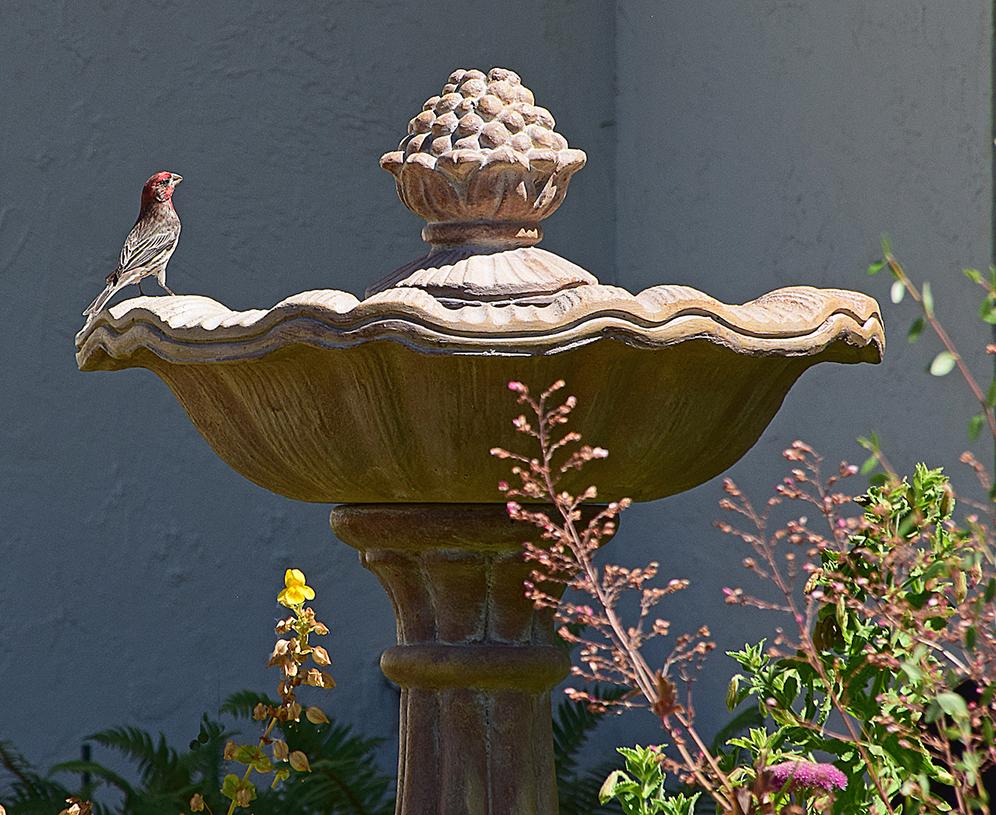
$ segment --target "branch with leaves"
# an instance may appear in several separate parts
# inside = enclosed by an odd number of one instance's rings
[[[658,562],[637,568],[595,563],[601,545],[615,533],[618,516],[631,503],[626,498],[597,506],[598,490],[591,485],[576,495],[563,488],[563,480],[609,452],[583,443],[580,434],[564,429],[577,402],[572,395],[557,403],[554,397],[565,385],[559,381],[534,399],[524,384],[513,381],[507,385],[527,412],[515,418],[512,425],[539,449],[534,456],[494,447],[492,455],[511,462],[515,486],[501,482],[510,518],[536,526],[540,543],[524,543],[524,558],[535,565],[524,590],[537,608],[553,610],[561,639],[580,647],[572,675],[587,685],[567,689],[568,698],[586,703],[595,711],[647,707],[656,715],[671,741],[671,748],[639,748],[623,753],[628,768],[609,775],[599,795],[603,802],[616,799],[626,813],[690,814],[697,796],[669,795],[664,792],[665,769],[710,797],[720,811],[732,815],[764,815],[795,812],[803,797],[823,805],[832,799],[832,789],[817,789],[808,780],[819,764],[794,755],[799,772],[782,778],[778,750],[759,755],[752,767],[729,770],[696,730],[692,686],[703,660],[714,647],[707,626],[677,637],[652,661],[648,654],[657,639],[671,638],[670,623],[654,614],[655,607],[665,598],[688,588],[689,581],[675,578],[657,586]],[[590,683],[613,684],[623,691],[611,700],[591,692]],[[627,621],[622,610],[628,597],[634,598],[635,618]],[[837,789],[832,767],[815,773],[820,784],[830,777]]]
[[[907,293],[919,307],[921,314],[912,323],[907,335],[908,342],[913,343],[919,339],[925,327],[929,327],[944,348],[934,356],[929,368],[929,374],[939,377],[945,376],[957,369],[979,405],[979,412],[970,418],[968,427],[970,438],[976,438],[983,427],[987,427],[996,444],[996,378],[992,381],[988,389],[984,389],[966,363],[951,337],[936,316],[933,292],[930,283],[926,281],[917,287],[893,252],[888,238],[882,237],[882,257],[868,267],[868,274],[873,276],[886,269],[893,275],[894,281],[890,290],[890,299],[895,304],[901,303]],[[996,266],[990,266],[987,275],[974,268],[962,269],[964,276],[983,291],[978,317],[987,325],[996,325]],[[987,345],[987,353],[996,353],[996,345]]]

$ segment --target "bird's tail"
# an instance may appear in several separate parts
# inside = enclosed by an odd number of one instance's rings
[[[111,298],[123,285],[120,280],[110,278],[105,288],[91,303],[83,312],[84,316],[91,317],[99,313]]]

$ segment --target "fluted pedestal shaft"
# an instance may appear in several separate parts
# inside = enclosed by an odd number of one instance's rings
[[[509,520],[502,505],[370,504],[340,506],[333,510],[330,524],[338,537],[360,551],[363,564],[376,574],[390,597],[396,615],[398,645],[387,650],[380,659],[383,673],[401,686],[398,809],[399,815],[555,815],[557,807],[551,720],[550,689],[567,674],[569,662],[566,652],[556,644],[550,614],[535,611],[523,593],[523,581],[531,568],[521,559],[521,543],[532,531]]]

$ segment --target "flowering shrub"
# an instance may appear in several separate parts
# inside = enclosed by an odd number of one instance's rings
[[[762,706],[774,727],[731,742],[757,756],[788,748],[806,753],[830,753],[849,779],[845,790],[837,796],[838,811],[946,811],[943,788],[952,790],[958,812],[971,812],[985,800],[981,771],[995,762],[992,691],[982,704],[969,704],[956,690],[968,681],[977,689],[992,688],[994,658],[992,589],[996,584],[992,549],[975,519],[966,529],[953,523],[954,500],[950,484],[940,471],[918,466],[912,481],[891,478],[854,500],[865,509],[858,517],[842,515],[851,500],[833,488],[839,479],[854,475],[854,467],[843,466],[830,479],[821,477],[821,459],[807,446],[797,442],[785,455],[796,467],[760,511],[728,480],[723,508],[748,519],[744,529],[725,522],[719,526],[749,544],[755,556],[745,559],[744,566],[776,588],[777,599],[759,598],[738,589],[727,590],[727,602],[786,614],[792,625],[776,630],[775,639],[731,653],[745,672],[733,678],[727,700],[732,706],[751,696]],[[803,515],[782,526],[771,524],[771,511],[784,501],[804,502],[826,523],[827,533],[817,532]]]
[[[652,746],[645,748],[638,745],[634,748],[617,748],[625,760],[625,770],[615,770],[606,779],[599,792],[599,802],[605,804],[613,800],[618,801],[625,815],[692,815],[698,793],[688,797],[682,794],[668,795],[665,791],[665,778],[658,748]]]
[[[772,789],[780,791],[793,790],[831,791],[845,789],[848,780],[841,771],[831,764],[802,761],[787,761],[770,767],[767,771],[768,783]]]
[[[537,607],[554,609],[562,638],[581,646],[572,674],[581,681],[614,683],[625,690],[616,700],[595,697],[583,685],[567,692],[599,710],[612,706],[651,708],[670,740],[670,747],[626,753],[627,769],[609,775],[600,797],[619,801],[626,812],[689,812],[695,800],[669,797],[663,790],[665,769],[709,797],[723,814],[946,812],[945,788],[952,793],[957,812],[988,811],[982,773],[996,762],[993,679],[996,572],[988,527],[972,514],[961,527],[952,520],[956,501],[942,471],[918,467],[911,483],[890,473],[854,502],[839,486],[859,469],[844,463],[824,478],[820,456],[798,441],[785,454],[793,470],[760,511],[728,479],[722,508],[747,518],[749,528],[720,524],[755,549],[743,564],[778,590],[774,601],[727,588],[727,602],[787,614],[793,628],[733,654],[743,671],[731,684],[727,702],[733,707],[752,697],[764,713],[768,725],[728,741],[727,750],[711,750],[696,731],[690,690],[696,669],[712,647],[707,628],[675,637],[665,654],[652,664],[645,648],[652,639],[670,636],[670,624],[651,615],[659,600],[689,585],[681,579],[654,586],[658,563],[635,569],[594,563],[600,545],[615,532],[618,515],[629,505],[625,500],[589,509],[598,492],[593,486],[576,496],[560,489],[562,475],[608,453],[563,429],[577,402],[572,396],[554,404],[560,381],[534,399],[525,385],[514,381],[508,386],[531,414],[517,416],[513,425],[539,448],[533,456],[496,448],[491,454],[512,461],[516,485],[502,482],[511,518],[537,526],[541,543],[525,543],[524,557],[536,565],[524,589]],[[770,514],[782,504],[814,511],[828,532],[816,532],[804,514],[775,525]],[[636,619],[625,621],[619,609],[624,592],[636,595]],[[559,604],[555,584],[572,592]],[[956,691],[969,681],[969,700]],[[860,515],[846,514],[849,507],[864,507]],[[515,498],[546,502],[523,506]],[[818,755],[832,755],[833,764],[818,761]]]

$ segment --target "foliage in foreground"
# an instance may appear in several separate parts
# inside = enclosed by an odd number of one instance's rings
[[[186,812],[233,812],[250,807],[255,815],[295,812],[304,815],[387,815],[393,811],[393,779],[378,770],[374,755],[381,740],[355,735],[348,726],[333,723],[319,707],[301,705],[297,693],[304,687],[331,689],[336,684],[324,669],[332,663],[327,650],[310,639],[330,632],[305,603],[316,596],[300,570],[287,568],[277,602],[293,613],[276,624],[277,639],[268,664],[279,669],[278,701],[249,691],[234,694],[222,705],[221,713],[239,719],[265,723],[262,734],[254,742],[238,743],[220,720],[204,715],[197,736],[184,751],[169,746],[161,733],[157,738],[135,727],[112,728],[93,734],[87,740],[118,754],[134,767],[127,775],[94,760],[69,761],[55,766],[46,776],[36,771],[8,744],[0,743],[0,763],[10,780],[5,798],[10,815],[50,815],[61,810],[71,815],[173,815]],[[71,789],[60,779],[67,774],[80,776],[80,788]],[[268,787],[258,788],[253,775],[273,777]],[[240,772],[226,772],[227,764],[236,764]]]
[[[98,761],[64,762],[43,775],[29,765],[10,744],[0,742],[0,767],[10,783],[0,785],[0,798],[7,806],[7,815],[53,815],[63,809],[68,798],[84,801],[98,799],[92,806],[96,815],[173,815],[187,810],[191,797],[200,792],[209,806],[222,805],[220,795],[209,792],[221,790],[224,774],[224,748],[231,734],[220,719],[203,715],[199,734],[184,751],[168,746],[163,738],[133,727],[112,728],[93,735],[88,740],[125,758],[134,768],[125,778]],[[307,754],[312,771],[298,783],[260,790],[252,804],[253,812],[263,815],[293,812],[303,815],[387,815],[394,812],[394,778],[380,771],[375,754],[384,739],[359,736],[348,726],[331,721],[322,727],[305,720],[279,730],[289,747]],[[598,791],[611,766],[580,767],[577,756],[604,715],[579,702],[563,698],[554,715],[553,732],[561,815],[591,815],[597,811]],[[260,694],[247,690],[228,697],[220,713],[247,722],[258,704],[274,704]],[[101,787],[121,794],[120,805],[102,803]],[[70,782],[85,773],[93,780],[89,785]]]
[[[747,532],[726,523],[720,527],[751,545],[758,557],[745,559],[745,566],[778,589],[776,600],[756,598],[738,589],[727,589],[727,602],[786,614],[794,625],[769,644],[759,643],[732,654],[744,671],[730,686],[730,706],[753,698],[766,723],[716,750],[707,747],[695,728],[690,689],[691,672],[711,649],[707,630],[676,637],[657,669],[652,670],[647,643],[671,635],[668,622],[650,617],[657,602],[688,584],[677,579],[655,588],[657,564],[635,569],[594,562],[601,543],[612,534],[625,501],[610,503],[582,522],[581,504],[598,496],[594,486],[575,497],[560,487],[561,476],[608,452],[582,445],[579,435],[561,431],[576,403],[572,396],[552,407],[551,398],[564,384],[558,383],[534,400],[522,382],[509,385],[534,416],[516,418],[515,427],[538,442],[538,457],[496,449],[493,454],[513,461],[519,486],[500,485],[511,498],[545,499],[554,509],[509,501],[510,517],[538,526],[543,545],[525,544],[525,556],[536,564],[526,590],[538,607],[555,609],[562,637],[580,644],[580,663],[572,672],[580,680],[613,683],[624,691],[615,701],[595,697],[580,687],[570,695],[600,711],[611,705],[648,707],[658,716],[675,752],[626,752],[627,770],[611,774],[602,789],[602,801],[617,800],[627,812],[688,812],[695,802],[664,793],[664,770],[675,771],[681,781],[710,797],[719,811],[739,815],[818,812],[948,812],[950,794],[957,812],[988,811],[982,773],[995,763],[993,667],[996,661],[993,600],[996,593],[996,568],[987,528],[974,515],[955,525],[953,492],[942,472],[919,466],[911,482],[891,475],[855,501],[865,510],[857,517],[842,514],[851,501],[838,484],[858,471],[846,463],[824,479],[819,456],[799,442],[785,453],[794,468],[761,512],[728,480],[723,508],[749,519]],[[803,514],[778,527],[769,516],[782,502],[797,502],[827,522],[828,533],[816,533]],[[625,623],[620,600],[628,590],[637,593],[638,618]],[[558,601],[550,586],[559,582],[589,602]],[[968,701],[956,691],[968,682],[971,692]]]
[[[502,482],[511,518],[536,526],[541,543],[525,545],[525,557],[536,565],[525,588],[537,607],[554,609],[563,635],[582,646],[572,674],[581,681],[614,683],[624,691],[615,704],[652,709],[671,743],[667,749],[624,751],[627,767],[609,775],[600,798],[618,800],[630,813],[690,811],[695,804],[663,792],[665,769],[729,815],[828,813],[989,813],[996,763],[996,570],[993,477],[970,452],[963,454],[989,500],[962,500],[970,514],[956,517],[954,489],[942,471],[919,465],[911,478],[901,478],[887,461],[875,436],[861,441],[873,454],[860,472],[874,474],[871,489],[854,499],[839,486],[859,469],[844,463],[824,477],[821,457],[800,441],[784,452],[793,469],[760,510],[728,479],[722,507],[747,519],[746,526],[718,525],[754,549],[743,565],[775,590],[771,598],[726,588],[726,602],[786,615],[789,623],[772,638],[730,654],[742,667],[727,693],[730,707],[752,700],[765,723],[715,749],[706,746],[695,729],[691,692],[694,671],[712,646],[707,628],[677,636],[663,655],[652,640],[671,637],[669,622],[650,614],[659,601],[689,584],[680,578],[655,586],[658,563],[635,569],[595,561],[601,544],[615,532],[618,515],[629,505],[625,497],[585,516],[582,505],[599,497],[594,485],[575,495],[562,489],[562,478],[609,453],[564,430],[577,401],[571,396],[555,404],[559,381],[535,398],[522,382],[508,384],[525,410],[512,424],[535,444],[531,454],[494,448],[492,454],[512,461],[515,486]],[[917,288],[884,241],[883,258],[868,270],[872,275],[887,267],[894,277],[893,303],[908,293],[922,311],[909,332],[912,343],[928,326],[943,346],[929,368],[939,377],[957,369],[980,407],[968,426],[973,440],[987,426],[996,444],[996,381],[984,390],[937,319],[929,284]],[[996,324],[996,270],[987,279],[974,269],[964,275],[985,290],[980,316],[987,325]],[[581,685],[571,695],[600,711],[608,706]],[[628,620],[621,610],[628,592],[639,612]],[[570,591],[564,603],[549,586],[560,583]],[[778,521],[776,508],[795,514]]]
[[[960,458],[973,469],[988,500],[961,499],[969,514],[957,515],[954,490],[942,471],[921,466],[905,479],[890,466],[876,437],[862,440],[872,455],[860,472],[874,473],[871,488],[854,499],[839,486],[859,470],[844,463],[825,476],[822,458],[798,441],[785,454],[793,469],[760,510],[729,480],[722,507],[748,521],[719,526],[754,549],[743,565],[775,591],[759,597],[736,588],[726,590],[728,603],[783,614],[789,622],[772,638],[731,653],[741,669],[727,693],[731,708],[744,703],[761,720],[748,730],[707,746],[695,729],[691,690],[695,670],[712,647],[707,628],[676,637],[664,657],[651,655],[652,641],[672,637],[667,621],[650,616],[658,602],[689,585],[679,578],[655,587],[659,564],[634,569],[594,562],[602,542],[612,535],[626,499],[609,504],[582,524],[582,504],[598,498],[593,486],[575,497],[557,488],[560,478],[609,452],[582,444],[578,433],[560,433],[576,403],[573,397],[552,406],[560,382],[534,400],[524,384],[509,385],[536,418],[518,417],[514,426],[539,444],[539,456],[494,450],[515,463],[516,486],[500,485],[509,497],[546,502],[553,510],[509,502],[510,516],[536,525],[543,543],[524,548],[536,567],[526,588],[535,605],[555,608],[562,637],[580,648],[574,676],[583,681],[559,707],[555,729],[562,814],[592,813],[595,799],[632,815],[691,815],[698,801],[728,815],[989,813],[996,754],[996,576],[992,475],[970,452]],[[280,667],[279,703],[244,693],[230,699],[225,712],[269,722],[256,744],[235,744],[220,722],[205,716],[197,739],[182,753],[138,730],[123,728],[96,733],[91,740],[134,761],[139,781],[130,781],[97,762],[68,762],[52,770],[90,778],[76,791],[32,770],[9,745],[0,745],[0,764],[11,778],[11,815],[88,814],[99,786],[115,789],[123,803],[93,802],[93,813],[167,813],[249,808],[256,813],[385,813],[392,810],[391,780],[378,772],[372,758],[377,740],[359,738],[315,708],[303,709],[293,695],[300,684],[331,688],[327,653],[307,641],[310,633],[328,633],[303,604],[314,595],[299,572],[289,569],[280,602],[295,612],[277,630],[291,639],[278,641],[270,663]],[[868,272],[891,271],[894,303],[909,294],[921,310],[908,335],[912,343],[929,327],[943,347],[929,367],[933,377],[959,371],[980,408],[968,424],[973,440],[987,427],[996,443],[996,383],[983,389],[936,318],[930,285],[915,286],[885,242],[882,257]],[[626,767],[602,773],[581,772],[573,756],[601,714],[616,706],[651,708],[671,742],[668,747],[620,748]],[[969,268],[964,275],[985,290],[980,317],[996,325],[996,268],[987,277]],[[624,621],[619,600],[630,590],[637,595],[638,619]],[[560,604],[547,588],[558,581],[576,593]],[[273,774],[276,788],[258,790],[251,774]],[[243,774],[223,774],[225,759],[243,764]],[[802,511],[780,522],[775,513],[793,505]],[[592,683],[615,683],[617,693],[596,692]],[[669,772],[685,790],[667,789]]]
[[[199,792],[212,808],[229,805],[220,792],[225,774],[224,746],[232,734],[220,720],[204,715],[197,738],[184,750],[169,746],[164,739],[132,727],[111,728],[92,735],[88,740],[123,757],[133,769],[125,777],[97,761],[72,761],[57,765],[45,776],[29,766],[9,744],[0,746],[0,760],[10,780],[4,799],[9,815],[52,815],[62,809],[70,796],[93,800],[96,815],[173,815],[189,811],[190,798]],[[393,812],[393,779],[379,771],[374,757],[381,740],[356,735],[349,726],[332,722],[319,726],[305,720],[278,728],[289,747],[307,754],[312,771],[296,783],[261,790],[251,806],[257,815],[340,813],[355,815],[388,815]],[[247,722],[258,703],[270,704],[270,699],[248,690],[229,697],[221,711]],[[88,786],[72,783],[84,773],[92,779]],[[119,795],[101,794],[101,788]]]

